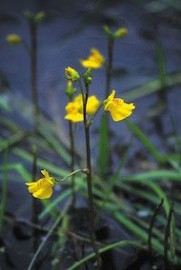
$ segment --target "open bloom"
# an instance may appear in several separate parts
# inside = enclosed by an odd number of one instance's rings
[[[79,103],[75,102],[76,101],[72,101],[68,103],[65,108],[66,112],[65,119],[68,120],[69,120],[73,122],[82,122],[83,120],[83,114],[80,110],[80,107]]]
[[[106,111],[110,111],[111,116],[114,122],[115,121],[120,121],[128,117],[132,114],[133,109],[135,109],[135,107],[133,103],[127,104],[129,103],[124,102],[124,100],[119,98],[115,98],[115,93],[117,93],[113,90],[111,94],[109,95],[107,99],[105,99],[103,103],[104,109]]]
[[[83,60],[83,59],[80,60],[80,64],[81,63],[83,67],[93,69],[97,69],[101,68],[105,61],[105,58],[104,57],[97,49],[93,48],[92,50],[91,48],[91,53],[88,57],[88,58]]]
[[[32,195],[33,197],[41,199],[47,199],[51,197],[53,192],[53,188],[55,184],[55,180],[49,175],[48,171],[44,170],[41,170],[41,172],[44,176],[43,178],[39,179],[40,180],[33,182],[29,182],[25,184],[28,186],[28,191],[33,194]]]
[[[69,102],[65,108],[67,114],[65,115],[65,119],[74,122],[82,122],[83,120],[83,103],[82,94],[80,94],[76,97],[75,97],[73,101]],[[100,101],[98,100],[96,96],[89,96],[88,99],[87,103],[86,112],[89,115],[94,115],[95,113],[98,109],[100,105]]]
[[[16,34],[10,34],[5,37],[5,38],[7,42],[11,45],[19,45],[22,41],[22,40],[21,36],[20,36]]]

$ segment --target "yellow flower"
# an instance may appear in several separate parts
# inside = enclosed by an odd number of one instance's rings
[[[132,110],[136,108],[135,107],[133,103],[127,104],[129,103],[124,102],[124,100],[119,98],[115,98],[115,93],[117,93],[113,90],[111,94],[110,94],[106,100],[104,100],[103,104],[105,112],[106,111],[110,111],[111,116],[114,122],[115,121],[120,121],[128,117],[132,114]]]
[[[21,36],[20,36],[16,34],[10,34],[6,36],[5,39],[10,45],[17,45],[21,43],[22,41],[22,40]]]
[[[65,108],[67,114],[65,115],[65,119],[68,120],[72,121],[73,122],[82,122],[83,120],[83,115],[81,111],[80,113],[80,107],[79,103],[75,102],[76,101],[72,101],[68,103]]]
[[[80,63],[81,63],[83,67],[93,69],[97,69],[101,68],[105,61],[105,58],[104,57],[97,49],[93,48],[92,50],[91,48],[91,53],[88,57],[87,59],[81,60],[80,59]]]
[[[55,180],[49,175],[48,171],[44,170],[41,170],[41,172],[44,176],[43,178],[39,179],[40,180],[33,182],[29,182],[25,184],[28,186],[28,191],[33,194],[32,195],[33,197],[41,199],[47,199],[51,197],[53,192],[53,188],[55,184]]]
[[[66,113],[65,118],[66,120],[70,120],[73,122],[82,122],[83,120],[83,103],[82,94],[79,94],[79,95],[75,97],[73,101],[69,102],[65,108],[67,115]],[[100,101],[98,100],[96,96],[91,96],[89,97],[88,97],[86,114],[87,113],[89,115],[94,115],[95,113],[98,109],[100,105]]]
[[[68,68],[65,68],[65,75],[67,79],[72,81],[73,82],[81,78],[80,77],[80,76],[78,72],[74,69],[70,67],[66,67]]]

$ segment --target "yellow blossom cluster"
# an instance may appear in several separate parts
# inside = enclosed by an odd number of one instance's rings
[[[77,95],[72,101],[67,104],[65,108],[66,112],[65,119],[74,122],[82,122],[83,120],[83,99],[82,94]],[[98,109],[100,105],[100,102],[97,97],[93,95],[88,98],[86,110],[87,115],[94,115]]]
[[[127,104],[123,99],[115,97],[116,91],[112,90],[111,94],[104,100],[102,104],[101,104],[101,103],[96,96],[92,96],[88,97],[87,105],[86,110],[87,115],[94,115],[97,111],[101,105],[103,105],[104,112],[105,111],[109,111],[113,121],[117,122],[123,120],[131,115],[133,110],[135,109],[135,105],[133,103]],[[69,120],[73,122],[82,122],[83,120],[83,103],[82,94],[80,94],[67,104],[65,108],[66,114],[64,119]]]

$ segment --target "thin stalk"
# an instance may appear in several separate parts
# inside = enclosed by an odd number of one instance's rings
[[[39,201],[32,197],[32,222],[35,226],[38,225],[39,208]],[[33,148],[33,158],[32,175],[32,179],[34,179],[36,178],[37,170],[37,149],[35,145]],[[39,237],[38,238],[39,233],[35,228],[33,231],[33,253],[34,255],[38,247]]]
[[[38,98],[37,79],[37,27],[36,23],[32,23],[34,22],[30,23],[30,27],[31,45],[30,49],[31,55],[31,76],[32,94],[32,98],[34,106],[34,124],[35,130],[37,130],[39,119],[39,102]]]
[[[151,241],[152,237],[153,225],[154,227],[155,220],[158,214],[159,213],[164,201],[164,199],[162,198],[160,203],[157,206],[151,219],[150,225],[148,231],[148,248],[150,255],[151,258],[152,256],[152,245]]]
[[[106,86],[105,93],[105,97],[106,99],[109,94],[111,85],[112,75],[113,59],[113,52],[114,44],[114,40],[110,38],[108,38],[108,61],[106,69]]]
[[[31,261],[27,269],[28,270],[32,270],[34,265],[36,261],[38,256],[48,240],[53,233],[56,228],[59,224],[61,220],[64,216],[67,210],[67,207],[65,207],[62,211],[61,213],[55,221],[52,226],[49,230],[47,234],[44,238],[36,251],[36,252],[33,256]]]
[[[102,153],[100,151],[99,155],[100,159],[98,160],[102,159],[102,156],[107,157],[105,160],[104,169],[101,173],[104,178],[107,176],[108,172],[108,168],[110,168],[110,166],[108,166],[111,156],[109,144],[110,138],[109,133],[110,135],[109,119],[107,114],[102,116],[103,117],[101,121],[105,123],[104,127],[104,131],[106,135],[107,141],[108,142],[106,146],[101,149]],[[106,81],[105,94],[105,98],[107,98],[110,92],[112,76],[113,60],[113,53],[114,43],[114,39],[110,38],[108,38],[108,61],[106,67]],[[100,140],[102,140],[101,135],[100,136]],[[99,161],[100,165],[101,168],[101,162]],[[101,141],[98,143],[101,144]]]
[[[73,125],[72,121],[69,121],[69,130],[70,146],[70,152],[71,160],[70,165],[70,169],[73,173],[75,166],[75,154],[74,137]],[[72,194],[72,200],[71,205],[72,209],[74,207],[76,203],[76,199],[75,184],[76,184],[75,181],[75,175],[73,174],[71,178]],[[69,98],[69,102],[73,101],[72,100],[72,98]]]
[[[140,249],[144,249],[144,246],[142,244],[137,241],[125,240],[121,240],[121,241],[109,244],[105,245],[107,246],[102,247],[99,249],[99,253],[101,254],[110,250],[127,246],[132,246],[132,247]],[[80,266],[84,264],[91,259],[95,257],[95,253],[91,253],[79,261],[74,263],[74,264],[67,269],[68,270],[80,269]]]
[[[90,85],[86,84],[86,90],[85,97],[82,93],[83,103],[83,108],[84,126],[85,136],[86,150],[86,154],[87,170],[88,168],[87,175],[87,185],[89,204],[90,226],[90,238],[92,245],[93,248],[96,255],[97,269],[100,269],[100,258],[96,243],[95,234],[95,213],[93,196],[92,185],[92,175],[91,160],[90,141],[90,127],[87,123],[87,119],[86,112],[87,104],[89,93],[89,86]]]
[[[170,229],[172,217],[174,212],[173,206],[173,202],[170,207],[169,213],[168,216],[167,223],[165,231],[164,244],[164,266],[165,268],[163,269],[167,269],[168,265],[168,242],[170,233]]]
[[[60,180],[61,181],[57,180],[55,181],[62,183],[60,182],[64,181],[73,176],[76,176],[74,175],[80,172],[87,174],[88,172],[88,170],[86,169],[78,169],[74,171],[67,176]]]
[[[4,155],[4,170],[3,175],[2,192],[1,198],[0,211],[0,233],[2,233],[2,231],[1,231],[3,226],[4,218],[7,202],[7,194],[8,178],[8,154],[9,148],[7,148],[6,150],[5,148]]]

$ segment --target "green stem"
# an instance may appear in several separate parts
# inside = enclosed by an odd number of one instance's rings
[[[34,121],[35,129],[36,131],[38,126],[39,110],[38,91],[37,86],[37,25],[34,23],[30,23],[30,27],[31,45],[31,76],[32,92],[32,96],[34,107]]]
[[[7,194],[8,178],[8,154],[9,148],[7,148],[6,150],[5,148],[4,155],[4,171],[3,176],[2,191],[0,209],[0,234],[3,226],[4,216],[6,208],[7,202]]]
[[[99,157],[101,157],[103,156],[108,158],[104,159],[105,163],[103,164],[104,168],[101,172],[103,178],[106,178],[108,174],[110,168],[109,164],[110,164],[111,155],[110,146],[109,147],[110,141],[110,132],[109,119],[107,114],[105,114],[104,116],[103,114],[101,121],[102,125],[104,125],[104,130],[105,138],[107,139],[107,143],[106,147],[101,147],[103,148],[99,150]],[[105,95],[105,99],[107,98],[110,92],[112,77],[113,59],[113,55],[114,41],[112,38],[108,38],[108,61],[106,67],[106,80]],[[99,144],[103,143],[101,142],[102,138],[101,137],[101,132],[100,135],[100,140]]]
[[[90,85],[86,84],[86,90],[85,97],[83,93],[82,94],[83,102],[83,106],[84,126],[85,135],[86,149],[86,159],[88,172],[87,173],[87,185],[89,202],[89,206],[90,222],[90,239],[94,250],[96,255],[97,269],[100,269],[100,258],[98,250],[96,245],[95,232],[95,213],[93,196],[92,187],[92,175],[91,160],[90,141],[90,127],[87,123],[87,117],[86,112],[87,104],[89,93],[89,86]]]
[[[57,180],[56,178],[56,182],[61,183],[61,182],[66,180],[71,177],[80,172],[87,174],[88,172],[88,170],[86,169],[78,169],[74,171],[67,176],[60,180]]]
[[[38,218],[40,210],[40,202],[34,198],[32,196],[32,222],[35,226],[39,224],[38,223],[39,219]],[[37,149],[35,145],[33,148],[32,155],[33,153],[33,158],[32,175],[32,179],[36,179],[37,169]],[[39,239],[39,233],[37,229],[35,228],[33,231],[33,243],[32,241],[33,247],[33,253],[34,255],[38,247]],[[35,266],[35,269],[37,269],[37,266]]]
[[[108,62],[106,70],[106,83],[105,98],[107,98],[109,94],[111,85],[112,75],[113,59],[113,52],[114,44],[114,40],[110,38],[108,38]]]
[[[164,261],[165,269],[167,268],[168,264],[168,253],[169,243],[168,243],[170,232],[171,234],[171,229],[170,229],[172,217],[174,212],[173,206],[173,202],[170,207],[170,208],[168,216],[167,223],[165,231],[164,244]],[[172,246],[172,243],[171,244]],[[172,248],[173,250],[173,247]],[[172,255],[173,257],[173,254]]]
[[[75,154],[74,137],[73,124],[70,120],[69,123],[69,130],[70,146],[70,153],[71,159],[70,168],[73,173],[75,166]],[[72,184],[71,182],[72,188],[72,200],[71,205],[72,209],[74,207],[76,203],[76,199],[75,184],[75,174],[73,174],[72,177]],[[72,98],[69,98],[69,102],[73,101],[72,100]]]
[[[150,224],[148,231],[148,248],[150,256],[152,257],[152,241],[151,243],[152,235],[153,228],[155,221],[155,220],[157,216],[160,211],[164,201],[163,198],[162,198],[160,203],[157,206],[151,219]]]
[[[49,238],[60,222],[61,220],[64,216],[67,210],[67,208],[64,208],[63,210],[54,223],[48,232],[46,236],[43,240],[39,246],[30,263],[27,269],[28,270],[34,269],[33,268],[34,264],[38,256],[45,245]]]
[[[144,247],[137,241],[123,240],[118,242],[109,244],[99,249],[99,253],[101,254],[110,250],[121,247],[130,246],[141,249],[144,249]],[[70,267],[67,270],[81,269],[79,267],[85,263],[86,262],[95,257],[96,255],[95,253],[91,253],[79,261],[75,263]]]

